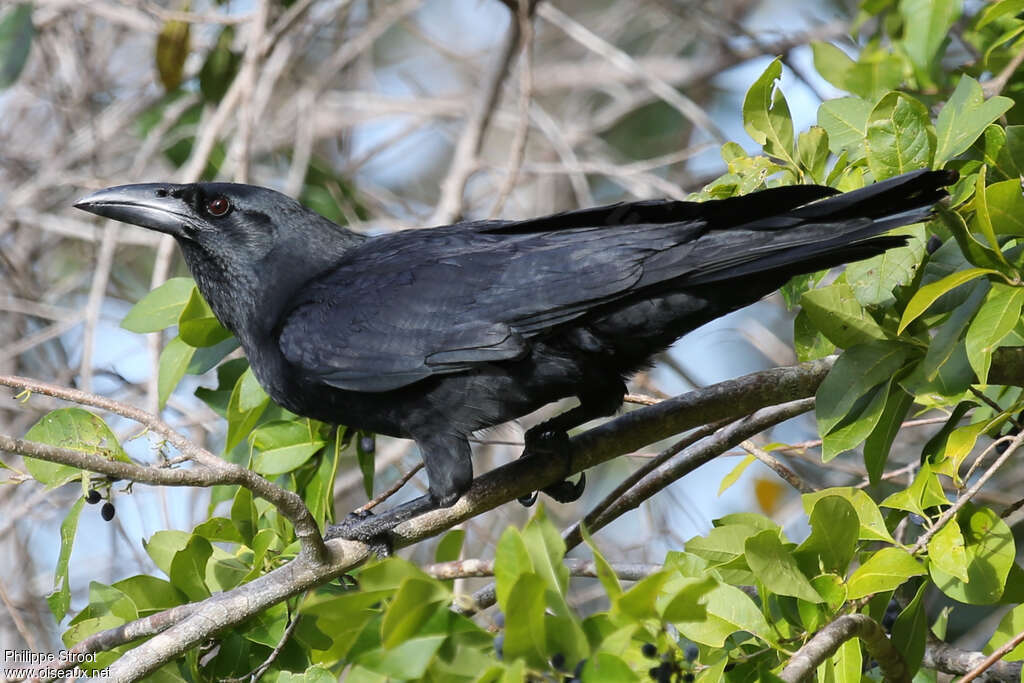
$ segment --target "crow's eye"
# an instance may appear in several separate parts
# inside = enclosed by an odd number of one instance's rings
[[[213,217],[221,217],[227,214],[231,207],[230,203],[224,196],[219,196],[208,201],[206,205],[207,210]]]

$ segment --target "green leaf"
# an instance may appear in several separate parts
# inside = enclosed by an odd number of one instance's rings
[[[1014,328],[1021,317],[1021,311],[1024,306],[1024,287],[1012,286],[999,282],[993,282],[984,302],[971,322],[965,338],[967,356],[981,383],[986,383],[993,353]]]
[[[228,453],[245,438],[257,423],[261,415],[269,404],[270,400],[259,384],[252,372],[251,368],[247,368],[236,383],[229,399],[227,415],[228,423],[228,432],[224,452]]]
[[[818,389],[816,396],[816,415],[820,434],[827,435],[837,428],[854,409],[862,398],[881,385],[889,382],[895,374],[906,363],[908,351],[905,345],[894,342],[875,342],[853,347],[839,357]]]
[[[160,570],[169,575],[171,563],[175,555],[187,545],[191,535],[181,530],[163,530],[155,533],[149,539],[143,541],[144,548],[154,563]]]
[[[872,390],[860,398],[843,418],[841,423],[822,437],[822,461],[827,462],[842,454],[859,446],[873,432],[881,418],[888,397],[894,380],[891,381]]]
[[[436,563],[448,562],[458,560],[460,556],[465,535],[465,531],[461,529],[452,529],[445,534],[440,540],[435,550],[434,561]]]
[[[27,61],[35,32],[34,26],[32,22],[32,3],[18,3],[7,11],[0,21],[0,90],[7,88],[14,84],[20,75]]]
[[[918,224],[889,231],[889,235],[904,235],[909,238],[906,246],[890,249],[874,257],[848,264],[845,271],[846,279],[853,291],[858,303],[866,307],[879,305],[888,306],[896,302],[893,290],[898,286],[903,286],[911,283],[925,254],[927,235],[924,225]]]
[[[976,178],[975,187],[975,198],[973,203],[975,210],[975,215],[971,225],[985,237],[989,248],[1004,265],[1006,260],[1000,250],[1001,248],[996,238],[987,199],[986,180],[986,167],[981,167]]]
[[[701,596],[697,602],[691,616],[676,616],[671,620],[681,634],[697,643],[716,648],[722,647],[729,636],[738,631],[746,631],[770,643],[774,641],[770,627],[761,611],[748,595],[736,587],[718,582],[713,589],[708,590],[702,585]]]
[[[595,564],[597,571],[597,576],[609,599],[613,604],[622,593],[622,589],[617,575],[611,566],[604,557],[588,532],[585,525],[581,523],[580,528],[581,535],[583,540],[590,549],[593,555]]]
[[[968,263],[978,267],[1011,270],[999,248],[993,249],[977,239],[975,235],[970,232],[964,219],[959,213],[938,204],[937,212],[944,226],[952,233],[959,248]],[[926,265],[926,273],[928,269]]]
[[[734,484],[748,467],[758,460],[753,456],[749,455],[740,459],[738,464],[723,478],[719,488],[718,493],[720,495]]]
[[[794,347],[797,353],[798,360],[802,362],[823,358],[835,352],[836,348],[812,323],[808,315],[804,310],[800,310],[794,319]]]
[[[184,603],[185,599],[183,595],[168,582],[157,577],[145,575],[137,575],[114,583],[113,587],[117,589],[129,597],[135,606],[139,616],[146,616],[152,613],[164,610]]]
[[[364,490],[368,499],[373,497],[375,474],[375,451],[371,449],[369,450],[364,450],[361,434],[357,434],[355,441],[357,462],[363,477]]]
[[[904,310],[898,329],[898,333],[902,333],[908,325],[920,316],[942,295],[970,281],[982,276],[991,274],[998,275],[998,271],[987,268],[971,268],[966,270],[958,271],[920,288],[911,299]]]
[[[734,523],[735,524],[722,524],[713,528],[704,536],[696,536],[687,541],[685,545],[686,551],[707,561],[710,566],[719,570],[723,579],[729,582],[753,582],[754,577],[746,563],[745,554],[746,539],[764,530],[751,525]]]
[[[528,553],[520,531],[509,525],[502,534],[495,551],[495,573],[496,595],[498,603],[506,610],[511,589],[520,576],[533,572],[532,562]]]
[[[828,572],[844,575],[855,552],[860,529],[860,524],[855,510],[848,500],[840,496],[828,495],[818,499],[812,508],[809,520],[811,532],[807,539],[799,545],[794,554],[805,574]]]
[[[937,67],[938,55],[948,39],[947,34],[954,22],[961,16],[961,0],[900,0],[899,10],[904,20],[903,48],[921,74],[927,74]]]
[[[906,94],[894,91],[885,95],[872,110],[867,120],[866,143],[866,154],[869,167],[876,181],[931,166],[936,143],[927,108],[920,102]]]
[[[980,13],[975,28],[979,30],[994,21],[1003,17],[1008,16],[1017,15],[1024,10],[1024,0],[1001,0],[990,4]]]
[[[190,601],[196,601],[204,599],[210,596],[210,590],[206,583],[206,566],[213,552],[213,548],[209,541],[201,536],[193,535],[182,549],[175,553],[170,563],[168,575],[172,584],[186,595]]]
[[[1013,179],[992,184],[985,189],[988,213],[992,226],[993,231],[998,235],[1011,235],[1024,238],[1024,196],[1019,178]],[[973,228],[979,219],[977,211],[971,224]]]
[[[863,668],[863,662],[860,642],[856,639],[850,639],[843,642],[831,659],[834,669],[836,683],[861,683],[862,679],[861,673]]]
[[[121,327],[132,332],[143,333],[156,332],[176,324],[180,315],[196,289],[194,282],[191,278],[178,277],[169,279],[161,285],[147,294],[137,303],[132,308],[121,322]]]
[[[826,164],[829,154],[828,136],[824,129],[818,126],[812,126],[806,131],[799,134],[797,145],[797,154],[800,166],[815,183],[824,183],[826,176]]]
[[[893,442],[900,429],[905,418],[913,403],[913,396],[903,389],[899,382],[890,383],[884,407],[873,429],[864,442],[863,456],[870,483],[875,486],[880,480]]]
[[[848,90],[847,79],[856,62],[841,49],[829,43],[818,41],[811,41],[811,46],[815,70],[832,85],[843,90]]]
[[[873,341],[888,339],[886,333],[857,301],[851,287],[846,282],[838,281],[830,285],[806,292],[801,298],[801,307],[815,327],[831,342],[841,348],[848,348]]]
[[[222,28],[214,47],[207,55],[199,74],[200,91],[205,101],[209,103],[218,103],[223,97],[238,71],[242,58],[241,54],[232,50],[235,33],[233,26],[227,25]]]
[[[162,410],[170,395],[176,387],[186,372],[197,349],[186,343],[178,336],[171,340],[160,353],[158,368],[158,392],[159,406]]]
[[[905,72],[905,59],[900,55],[879,49],[864,49],[859,57],[857,62],[847,75],[845,89],[856,95],[870,99],[875,100],[885,92],[896,89],[903,83]]]
[[[564,601],[569,579],[569,572],[563,561],[565,550],[565,544],[558,531],[547,517],[543,506],[538,506],[537,510],[522,531],[522,538],[532,563],[533,570],[545,583],[550,591],[559,597],[557,601],[548,600],[548,606],[555,610],[556,614],[568,614],[568,607]]]
[[[790,549],[786,548],[780,540],[777,532],[767,530],[752,536],[745,541],[745,556],[748,564],[757,578],[768,590],[780,595],[787,595],[814,603],[823,602],[797,564]]]
[[[228,339],[231,335],[230,331],[224,328],[214,315],[212,310],[197,289],[193,289],[189,299],[178,317],[179,335],[186,343],[196,347],[208,347],[213,346]]]
[[[1024,630],[1024,605],[1017,605],[1002,618],[993,635],[982,651],[986,654],[990,654],[1004,645]],[[1017,645],[1000,659],[1007,661],[1017,661],[1024,660],[1024,643]]]
[[[525,659],[530,666],[543,667],[546,663],[545,599],[546,585],[536,574],[528,573],[519,576],[510,588],[503,610],[506,616],[504,650],[504,657],[511,660],[521,657]]]
[[[312,456],[326,445],[326,441],[319,435],[318,423],[305,418],[291,420],[278,420],[265,423],[251,433],[250,437],[253,444],[259,451],[253,458],[252,469],[261,474],[268,476],[276,476],[296,469],[308,461]]]
[[[897,547],[884,547],[869,557],[851,576],[847,584],[849,600],[855,600],[872,594],[895,589],[914,576],[922,575],[926,572],[919,562],[907,551]]]
[[[157,69],[162,84],[167,93],[176,90],[182,82],[185,62],[190,52],[190,24],[174,20],[166,21],[157,37],[155,56]]]
[[[85,498],[79,497],[72,505],[61,525],[60,532],[61,544],[54,577],[54,590],[46,596],[47,603],[57,622],[63,621],[70,607],[70,588],[68,568],[71,553],[77,531],[79,516],[85,502]]]
[[[131,462],[113,433],[101,417],[80,408],[65,408],[52,411],[39,420],[25,435],[25,439],[124,462]],[[71,466],[25,457],[25,466],[31,476],[50,489],[60,486],[82,475],[82,471]]]
[[[848,487],[832,487],[816,492],[802,495],[802,503],[805,511],[809,516],[814,507],[821,498],[829,496],[839,496],[847,500],[853,507],[857,515],[860,525],[858,536],[859,540],[880,540],[890,542],[894,542],[887,529],[880,510],[877,505],[865,491]]]
[[[932,564],[960,581],[965,582],[969,580],[967,569],[967,558],[964,539],[958,525],[954,520],[942,527],[929,541],[927,545],[929,559]]]
[[[901,655],[908,670],[906,674],[908,680],[912,678],[920,668],[926,645],[928,630],[928,622],[923,599],[928,583],[923,581],[914,597],[897,618],[892,627],[892,643]]]
[[[987,280],[979,280],[968,285],[969,296],[963,304],[953,311],[951,315],[936,329],[919,369],[929,381],[934,381],[947,362],[967,361],[965,348],[962,340],[971,320],[980,308],[990,286]],[[974,381],[973,373],[968,366],[969,381]]]
[[[826,101],[819,107],[817,117],[818,124],[827,132],[830,151],[838,155],[846,151],[850,163],[866,156],[865,139],[867,135],[867,124],[873,108],[872,102],[856,97],[845,97]]]
[[[636,620],[640,620],[655,617],[659,614],[655,604],[664,584],[670,579],[670,573],[666,571],[659,571],[645,577],[636,583],[628,590],[620,596],[613,606],[614,611],[627,615]]]
[[[782,160],[795,170],[796,164],[793,155],[794,134],[792,120],[785,98],[776,83],[781,77],[781,59],[775,58],[747,92],[743,105],[744,126],[749,135],[762,146],[766,154]]]
[[[1003,594],[1009,572],[1014,563],[1015,545],[1011,530],[993,511],[969,504],[960,510],[954,523],[958,524],[963,535],[967,560],[968,582],[963,582],[933,563],[929,567],[931,577],[937,587],[950,598],[969,604],[987,605],[997,602]]]
[[[596,683],[628,683],[641,680],[623,659],[613,654],[606,652],[597,652],[594,656],[588,659],[584,665],[581,674],[581,680]]]
[[[382,676],[381,683],[391,680],[418,680],[422,679],[431,661],[449,636],[445,633],[432,633],[409,639],[392,649],[380,647],[360,653],[355,659],[356,664]],[[360,679],[356,677],[357,670],[351,670],[345,677],[346,682],[357,683]],[[363,678],[364,683],[369,679]]]
[[[880,504],[882,506],[907,511],[925,517],[927,516],[926,510],[933,507],[947,506],[948,502],[937,476],[929,463],[924,463],[918,471],[911,485],[904,489],[899,490],[885,498]]]
[[[937,146],[933,166],[940,169],[948,160],[965,152],[983,133],[988,126],[1013,106],[1013,100],[1007,97],[997,96],[985,101],[980,84],[968,75],[962,75],[955,90],[939,113],[936,125]]]
[[[411,577],[402,583],[386,612],[381,627],[382,642],[385,648],[392,649],[420,633],[424,626],[438,610],[445,609],[452,597],[441,582],[431,579]]]

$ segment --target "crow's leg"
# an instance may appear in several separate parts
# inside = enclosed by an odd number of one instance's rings
[[[611,381],[604,378],[601,383],[591,382],[587,392],[579,395],[580,405],[531,428],[525,433],[525,448],[522,457],[561,457],[565,463],[567,478],[572,471],[572,462],[568,431],[594,419],[614,415],[621,406],[626,392],[626,386],[620,381]],[[541,490],[559,503],[573,502],[582,495],[586,481],[585,473],[581,473],[579,478],[575,483],[564,480]],[[536,499],[536,493],[517,499],[525,506],[531,506]]]
[[[351,513],[339,524],[327,526],[325,539],[343,538],[365,542],[380,556],[390,555],[392,545],[388,534],[395,526],[429,511],[453,505],[470,486],[473,478],[470,447],[466,438],[460,435],[432,435],[416,438],[428,476],[428,494],[402,504],[377,515],[367,512],[361,514]]]

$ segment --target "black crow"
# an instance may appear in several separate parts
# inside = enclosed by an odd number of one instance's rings
[[[230,183],[140,184],[103,189],[76,203],[80,209],[175,236],[201,292],[222,324],[238,337],[259,382],[276,402],[299,415],[417,441],[429,476],[429,493],[379,516],[332,528],[329,533],[368,541],[418,513],[454,504],[473,479],[469,434],[522,416],[558,399],[576,396],[580,405],[526,432],[526,454],[563,454],[568,430],[594,418],[611,415],[622,405],[626,379],[688,331],[772,293],[792,277],[880,254],[905,243],[904,237],[879,235],[893,228],[927,219],[956,173],[921,170],[842,194],[826,186],[802,185],[774,188],[739,197],[701,202],[641,201],[573,211],[522,221],[486,220],[366,237],[339,226],[274,190]],[[566,486],[549,490],[562,499],[579,494]]]

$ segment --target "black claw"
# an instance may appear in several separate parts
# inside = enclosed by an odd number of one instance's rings
[[[371,552],[382,558],[390,556],[393,552],[392,544],[386,530],[380,528],[379,520],[370,511],[353,511],[340,524],[328,525],[324,536],[325,540],[340,538],[362,542],[369,546]]]
[[[571,466],[570,442],[568,434],[563,430],[541,429],[542,425],[527,431],[525,438],[525,448],[522,457],[538,457],[543,456],[559,458],[566,463],[567,477]],[[559,503],[570,503],[579,499],[584,491],[586,479],[582,472],[580,478],[575,482],[564,480],[541,490],[546,494]],[[535,492],[521,497],[517,500],[526,507],[532,506],[538,496]]]
[[[530,494],[518,497],[517,500],[523,507],[531,507],[536,501],[538,496],[538,492],[531,492]]]
[[[586,476],[584,472],[580,472],[580,477],[576,482],[572,482],[565,480],[543,489],[543,492],[558,502],[564,504],[574,502],[580,498],[585,490],[586,480]]]

